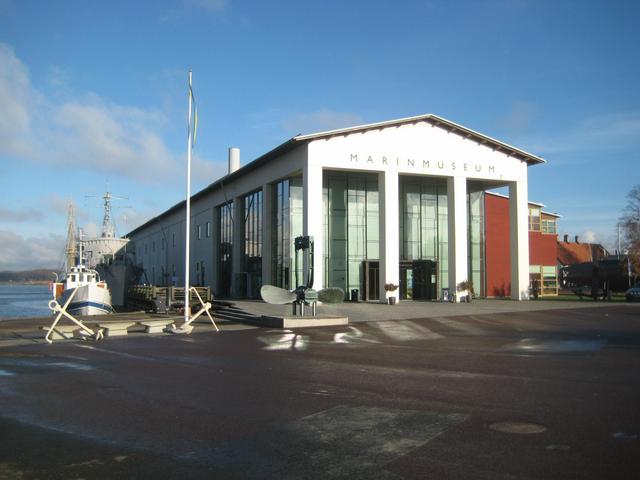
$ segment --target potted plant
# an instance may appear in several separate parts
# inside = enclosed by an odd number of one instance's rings
[[[464,280],[457,285],[456,288],[457,291],[460,292],[461,298],[462,301],[466,301],[467,303],[471,302],[474,292],[473,285],[472,281],[468,280]]]
[[[398,289],[398,285],[389,282],[384,285],[385,291],[388,292],[393,292]],[[394,305],[396,303],[396,299],[395,295],[388,297],[388,302],[390,305]]]

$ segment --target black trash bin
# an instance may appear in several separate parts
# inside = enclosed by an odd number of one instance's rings
[[[357,289],[352,289],[351,292],[351,302],[358,302],[359,300],[359,290]]]

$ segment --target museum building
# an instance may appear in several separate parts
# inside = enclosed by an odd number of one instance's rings
[[[314,241],[314,288],[341,287],[349,299],[353,292],[360,300],[386,302],[388,298],[435,300],[454,292],[459,283],[471,279],[478,296],[496,296],[496,281],[509,286],[501,291],[515,300],[529,299],[531,206],[527,194],[527,167],[546,162],[541,158],[433,114],[412,117],[294,137],[240,168],[239,149],[229,149],[229,173],[191,197],[190,283],[210,286],[217,297],[256,298],[263,283],[293,290],[296,286],[294,237],[310,234]],[[129,233],[145,272],[142,282],[159,285],[184,283],[185,204],[184,200]],[[500,199],[501,226],[496,232],[487,227],[486,213],[494,206],[486,191],[506,186],[509,195]],[[493,263],[500,264],[499,278],[491,275]],[[396,291],[384,290],[387,283],[400,286]],[[492,248],[495,241],[504,247]]]

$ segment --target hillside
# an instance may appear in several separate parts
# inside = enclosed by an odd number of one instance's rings
[[[8,283],[10,282],[17,283],[50,282],[55,278],[52,273],[57,269],[34,269],[36,270],[18,271],[0,271],[0,283]]]

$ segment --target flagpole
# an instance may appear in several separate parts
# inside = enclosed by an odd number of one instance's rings
[[[185,298],[184,321],[188,323],[190,315],[189,290],[189,270],[190,264],[189,260],[190,254],[190,216],[191,166],[192,142],[191,120],[192,114],[192,71],[189,70],[188,80],[189,84],[188,126],[187,155],[186,210],[185,246]]]

